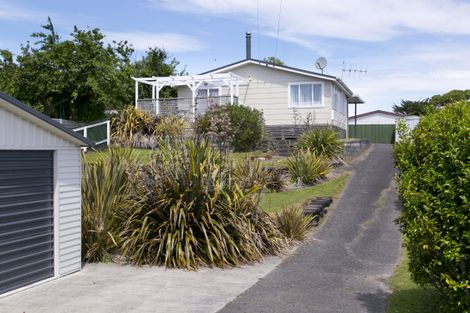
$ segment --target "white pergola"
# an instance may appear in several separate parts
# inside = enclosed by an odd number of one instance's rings
[[[141,78],[131,77],[135,82],[135,105],[138,106],[139,94],[139,83],[152,86],[152,100],[155,100],[155,111],[158,116],[159,105],[158,104],[160,90],[165,86],[177,87],[180,86],[186,86],[192,91],[192,106],[194,117],[196,114],[196,100],[198,88],[203,84],[210,84],[211,86],[218,87],[226,86],[229,88],[230,96],[230,103],[233,104],[234,100],[234,96],[239,97],[239,86],[248,84],[249,80],[230,72],[228,73],[221,73],[197,75],[178,76],[160,77],[145,77]]]

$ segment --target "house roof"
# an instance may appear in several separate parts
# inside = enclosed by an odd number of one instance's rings
[[[315,72],[292,67],[283,65],[279,65],[256,59],[251,58],[249,59],[245,59],[223,66],[201,73],[199,74],[202,75],[213,73],[217,73],[229,70],[249,64],[253,64],[261,66],[269,67],[271,68],[299,74],[312,77],[319,78],[335,82],[340,88],[344,90],[346,94],[350,97],[354,94],[345,83],[341,79],[334,76],[319,73]]]
[[[403,117],[403,115],[397,113],[380,110],[375,110],[373,111],[368,112],[360,114],[359,114],[356,116],[357,118],[362,117],[368,116],[376,114],[383,114],[395,117]],[[353,119],[356,117],[354,116],[350,116],[349,119]]]
[[[83,146],[95,146],[94,142],[84,137],[78,133],[60,124],[44,114],[37,111],[28,106],[21,102],[17,99],[10,96],[4,93],[0,92],[0,100],[2,100],[16,109],[16,113],[30,117],[38,122],[49,126],[58,131],[57,133],[61,135],[66,139],[78,145]]]

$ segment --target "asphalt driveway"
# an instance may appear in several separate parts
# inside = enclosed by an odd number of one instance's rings
[[[344,312],[357,313],[365,312],[376,313],[384,312],[387,298],[390,293],[386,283],[399,261],[400,253],[400,235],[397,227],[393,222],[399,213],[399,204],[393,180],[394,170],[391,145],[372,145],[367,156],[354,166],[355,172],[341,198],[328,214],[328,218],[316,232],[312,241],[299,247],[294,255],[287,259],[274,270],[220,311],[220,313],[242,312],[297,313],[301,312],[336,313]]]

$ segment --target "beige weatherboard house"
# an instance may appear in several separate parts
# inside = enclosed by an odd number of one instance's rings
[[[303,125],[309,116],[312,123],[319,126],[332,126],[338,129],[342,134],[347,134],[348,114],[348,103],[362,103],[361,99],[352,92],[342,80],[333,76],[281,65],[274,64],[251,58],[251,36],[247,33],[247,52],[246,59],[196,75],[161,77],[135,78],[135,106],[152,114],[165,114],[174,113],[194,118],[199,114],[203,114],[211,104],[243,104],[262,111],[269,131],[273,132],[292,129],[295,124]],[[165,86],[177,87],[178,97],[171,99],[158,99],[159,90]],[[152,97],[147,99],[139,97],[140,84],[150,86]]]

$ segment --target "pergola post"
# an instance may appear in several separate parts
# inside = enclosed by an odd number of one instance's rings
[[[161,87],[160,88],[157,80],[157,84],[154,87],[155,91],[154,92],[155,110],[155,114],[158,115],[159,115],[160,111],[159,102],[159,94]]]
[[[233,82],[233,78],[231,76],[230,79],[230,104],[233,105],[234,97],[233,86],[234,86]]]
[[[135,81],[135,107],[138,107],[138,91],[139,93],[138,85],[138,81]]]

